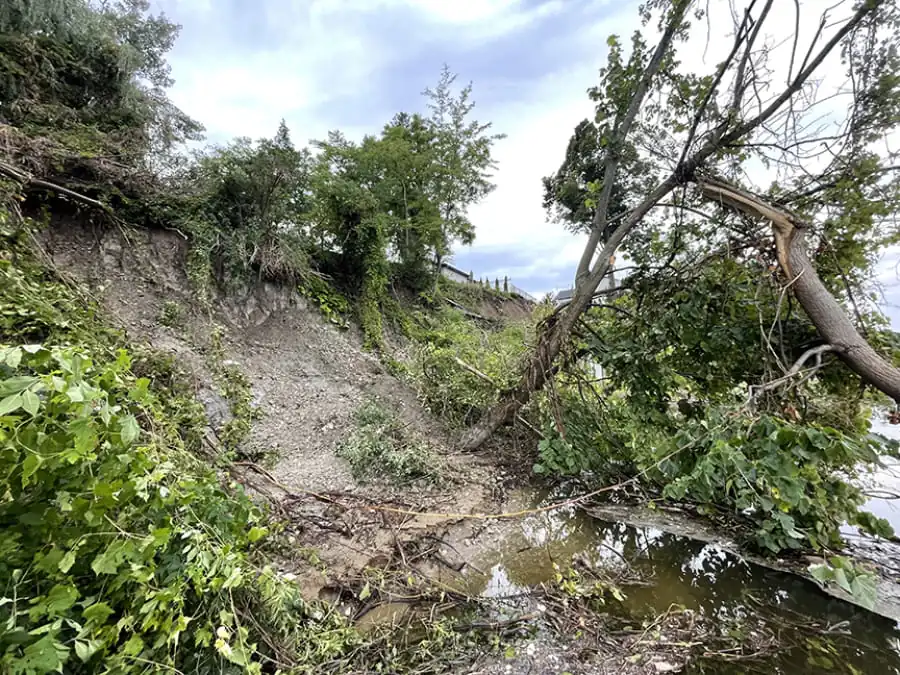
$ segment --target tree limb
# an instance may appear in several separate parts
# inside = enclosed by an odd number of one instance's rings
[[[652,81],[659,70],[685,14],[693,0],[678,0],[673,9],[673,13],[650,61],[644,71],[636,89],[632,96],[625,114],[617,125],[605,156],[602,190],[595,211],[590,236],[578,265],[576,276],[576,287],[588,276],[592,259],[607,224],[608,211],[613,191],[613,185],[620,158],[621,145],[627,137]]]
[[[801,373],[801,369],[810,358],[816,357],[816,364],[806,373],[801,381],[804,381],[822,366],[822,358],[825,353],[832,352],[840,352],[838,348],[830,344],[823,344],[808,350],[802,354],[785,374],[785,375],[774,380],[761,385],[750,385],[750,401],[756,398],[762,393],[776,389],[796,376]]]
[[[21,183],[30,187],[43,189],[59,193],[80,202],[100,209],[111,214],[111,208],[107,205],[99,201],[49,181],[38,179],[29,173],[3,161],[0,161],[0,173]]]
[[[786,278],[791,279],[793,293],[817,330],[843,361],[865,381],[900,403],[900,370],[892,365],[873,349],[859,332],[848,315],[822,282],[807,255],[805,244],[806,224],[796,215],[779,206],[768,203],[765,199],[719,179],[696,178],[697,184],[703,196],[755,218],[770,221],[774,233],[779,264]]]

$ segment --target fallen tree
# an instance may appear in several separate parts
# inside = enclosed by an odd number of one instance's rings
[[[749,0],[740,14],[735,13],[733,41],[714,72],[704,77],[680,71],[677,56],[698,37],[685,17],[703,18],[703,10],[690,0],[648,2],[642,14],[645,27],[654,11],[660,15],[661,38],[651,53],[639,33],[633,36],[631,54],[626,61],[616,37],[610,38],[608,64],[601,72],[601,84],[589,92],[597,103],[596,146],[602,154],[599,175],[577,175],[574,181],[593,210],[591,223],[575,222],[572,229],[588,232],[588,241],[577,267],[573,300],[541,324],[535,346],[524,361],[521,379],[462,439],[464,449],[478,448],[544,385],[620,248],[636,230],[673,227],[671,222],[650,218],[651,211],[696,211],[697,202],[713,197],[713,184],[702,175],[739,175],[751,159],[777,164],[787,174],[772,188],[787,192],[810,213],[822,207],[821,200],[865,166],[865,187],[876,186],[881,166],[872,171],[871,144],[895,128],[898,82],[889,76],[896,64],[898,8],[887,0],[839,3],[826,9],[811,2],[796,4],[795,26],[818,26],[806,45],[800,45],[800,30],[786,43],[791,57],[782,86],[769,95],[775,78],[769,59],[777,41],[762,29],[778,30],[785,7],[772,1]],[[786,280],[828,342],[833,341],[842,358],[867,381],[894,398],[899,394],[897,373],[861,337],[831,292],[811,272],[798,278],[788,274]],[[846,78],[830,88],[851,98],[845,123],[835,132],[824,132],[813,122],[834,95],[815,95],[825,73],[834,74],[834,60],[842,58]],[[791,223],[791,246],[782,247],[783,269],[812,269],[803,252],[802,229]],[[813,175],[806,169],[803,149],[824,145],[835,159]],[[741,213],[759,217],[767,203],[757,200],[742,206]],[[782,209],[770,219],[776,229],[782,226]],[[686,189],[693,182],[702,187],[695,196]],[[718,197],[724,201],[726,193],[718,182]],[[878,208],[891,210],[887,199]]]

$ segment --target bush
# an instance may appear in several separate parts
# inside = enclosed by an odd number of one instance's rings
[[[414,334],[417,343],[410,368],[412,377],[426,406],[434,413],[457,425],[473,424],[498,398],[499,393],[515,384],[519,373],[519,362],[527,348],[526,341],[529,327],[525,324],[512,324],[497,331],[484,330],[455,310],[443,308],[430,315],[419,314],[418,318],[421,326]],[[461,365],[460,361],[486,376],[488,381]]]
[[[347,440],[342,443],[337,454],[348,461],[354,477],[361,480],[383,477],[404,483],[421,479],[430,482],[439,482],[443,476],[442,463],[433,450],[420,440],[412,438],[395,416],[375,401],[369,400],[356,413],[356,427]]]
[[[6,672],[41,673],[74,668],[79,661],[92,670],[102,666],[120,673],[143,672],[149,662],[170,669],[205,660],[217,661],[216,651],[236,665],[249,665],[254,649],[250,635],[240,624],[229,596],[255,584],[253,568],[247,556],[251,545],[265,534],[258,512],[242,494],[225,494],[215,476],[186,454],[147,381],[130,374],[131,358],[123,349],[112,363],[95,363],[82,349],[34,346],[0,348],[0,491],[7,496],[0,505],[0,584],[8,595],[0,605],[0,618],[8,628],[0,639],[0,662]]]
[[[177,328],[182,326],[184,318],[182,308],[177,302],[171,301],[166,301],[162,307],[158,321],[163,325],[172,328]]]
[[[860,464],[871,463],[892,450],[870,436],[854,436],[824,425],[793,423],[772,415],[752,416],[742,407],[715,407],[681,418],[629,406],[626,398],[616,393],[604,399],[604,411],[599,414],[595,403],[585,403],[573,391],[565,391],[561,405],[565,437],[559,433],[554,422],[547,422],[536,472],[553,475],[593,475],[596,480],[605,482],[623,475],[641,475],[644,482],[670,500],[691,502],[708,514],[724,518],[730,525],[737,525],[754,547],[771,553],[808,548],[837,547],[840,543],[840,526],[848,521],[878,535],[889,536],[893,533],[887,522],[859,510],[865,499],[860,490],[847,481],[856,475]]]

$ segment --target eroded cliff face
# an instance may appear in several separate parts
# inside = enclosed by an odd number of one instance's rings
[[[426,536],[444,538],[455,528],[459,537],[472,536],[472,528],[451,517],[374,516],[356,507],[361,501],[401,504],[410,511],[462,513],[499,510],[498,477],[504,474],[496,459],[454,453],[452,434],[422,409],[413,390],[387,372],[375,356],[361,349],[362,338],[354,329],[342,330],[327,321],[293,288],[262,281],[214,298],[207,308],[198,303],[187,273],[188,241],[177,231],[118,228],[56,216],[38,238],[53,266],[85,286],[131,340],[172,356],[187,373],[206,411],[213,443],[232,418],[232,406],[215,374],[213,334],[219,330],[222,363],[247,377],[255,417],[238,453],[262,463],[268,477],[243,466],[247,487],[269,501],[288,518],[298,549],[315,548],[325,565],[327,578],[313,566],[288,555],[283,563],[301,578],[308,595],[315,595],[335,579],[353,575],[373,560],[391,560],[401,544]],[[438,486],[405,486],[401,489],[386,483],[359,484],[336,451],[353,430],[355,413],[365,401],[375,399],[393,411],[412,434],[435,451],[447,467],[448,481]],[[300,499],[310,494],[352,494],[345,508],[313,499]]]

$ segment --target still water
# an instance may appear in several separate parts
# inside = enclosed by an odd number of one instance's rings
[[[523,597],[531,586],[553,579],[554,563],[566,568],[575,556],[594,565],[602,564],[607,568],[628,565],[649,579],[651,584],[623,588],[627,597],[621,609],[637,621],[655,618],[673,605],[680,605],[720,622],[733,620],[774,631],[783,647],[776,654],[757,661],[734,664],[706,661],[694,662],[686,672],[722,675],[728,673],[862,673],[874,675],[900,673],[900,627],[891,621],[826,595],[812,582],[750,563],[712,544],[707,544],[650,528],[640,528],[597,520],[573,508],[541,513],[510,524],[495,549],[483,552],[472,561],[479,571],[468,578],[470,591],[495,598]],[[542,500],[535,494],[523,497],[536,505]]]

